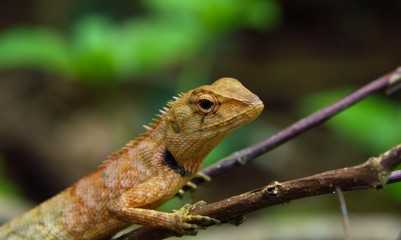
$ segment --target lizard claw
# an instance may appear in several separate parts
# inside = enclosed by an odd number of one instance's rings
[[[179,220],[177,221],[181,222],[181,225],[179,231],[181,234],[188,235],[192,235],[192,236],[197,234],[198,230],[205,229],[209,226],[221,224],[222,223],[218,220],[207,216],[197,215],[190,215],[189,213],[200,206],[202,206],[206,204],[206,202],[202,201],[200,201],[194,204],[188,204],[184,205],[181,209],[178,210],[173,213]]]
[[[211,182],[211,177],[201,172],[198,172],[190,181],[186,183],[186,185],[177,192],[176,196],[177,196],[181,199],[183,198],[184,194],[184,193],[188,191],[192,193],[196,191],[197,189],[197,184],[190,182],[194,179],[199,179],[202,181],[200,182],[209,183]]]

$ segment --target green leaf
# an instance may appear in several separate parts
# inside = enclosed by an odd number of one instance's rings
[[[206,1],[202,0],[195,0],[191,1],[181,0],[167,0],[163,1],[153,0],[145,0],[143,4],[159,15],[171,21],[174,19],[187,22],[193,21],[204,33],[209,35],[218,33],[220,34],[245,27],[251,27],[257,29],[267,29],[277,24],[280,17],[280,13],[279,8],[275,1],[257,0],[239,1],[241,0],[210,0]]]
[[[119,47],[119,41],[124,41],[116,38],[116,27],[105,17],[97,15],[93,15],[80,20],[76,24],[73,31],[73,37],[74,67],[80,80],[90,83],[105,83],[114,81],[116,79],[117,73],[115,49]]]
[[[70,56],[68,47],[62,36],[58,33],[49,29],[32,28],[22,28],[8,31],[0,35],[0,69],[23,67],[38,68],[46,71],[50,71],[70,75],[72,74],[71,56]]]
[[[146,72],[158,71],[162,68],[186,59],[193,55],[199,49],[201,45],[205,43],[204,38],[195,30],[186,24],[177,25],[169,23],[164,23],[154,24],[153,22],[141,21],[132,21],[123,26],[120,33],[120,37],[125,40],[116,49],[118,56],[118,64],[121,68],[121,72],[125,74],[137,72],[141,73]]]

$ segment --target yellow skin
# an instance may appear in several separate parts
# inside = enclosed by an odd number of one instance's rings
[[[219,221],[203,216],[188,215],[185,210],[169,213],[153,210],[174,196],[199,170],[206,155],[234,130],[256,118],[263,109],[263,103],[258,97],[247,89],[237,80],[230,78],[223,78],[210,85],[202,86],[183,94],[169,103],[157,120],[150,127],[144,126],[148,131],[112,155],[97,169],[57,195],[19,217],[14,219],[0,227],[0,239],[104,239],[110,237],[120,230],[132,224],[138,224],[169,229],[179,234],[195,235],[198,229]]]

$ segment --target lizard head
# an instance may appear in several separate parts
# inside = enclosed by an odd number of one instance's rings
[[[200,166],[205,156],[223,140],[228,135],[234,130],[256,118],[262,112],[264,105],[260,99],[241,84],[238,80],[231,78],[222,78],[210,85],[202,86],[181,95],[176,100],[169,103],[168,112],[164,114],[166,122],[165,137],[167,150],[182,164],[191,167],[189,163],[197,164],[196,169]]]

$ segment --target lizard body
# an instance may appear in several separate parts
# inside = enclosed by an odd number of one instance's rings
[[[0,227],[0,239],[105,239],[131,224],[138,224],[165,228],[180,234],[195,234],[198,227],[196,220],[201,224],[208,217],[187,215],[180,212],[169,213],[153,210],[174,196],[199,170],[206,155],[228,135],[234,130],[257,117],[263,109],[263,102],[234,78],[223,78],[210,85],[202,86],[183,94],[168,103],[157,120],[148,127],[146,132],[112,155],[97,169],[54,197],[44,202],[21,216],[14,219]]]

